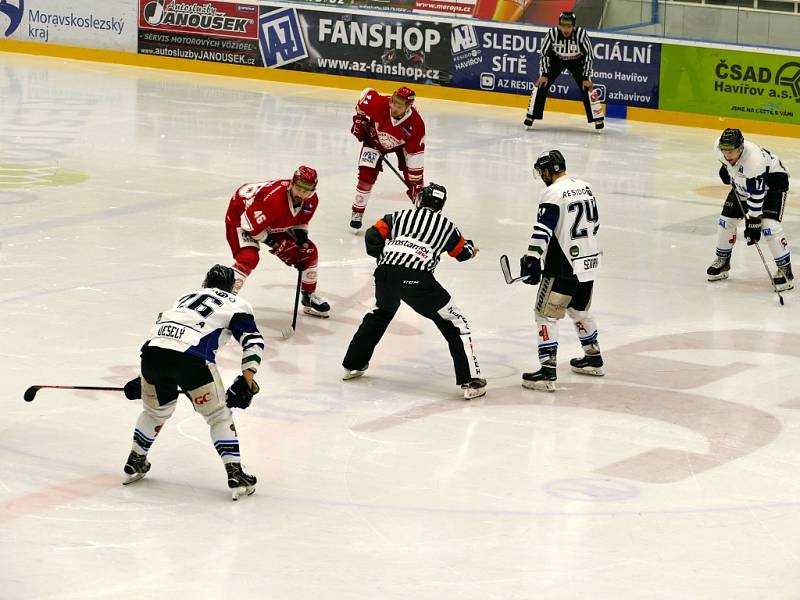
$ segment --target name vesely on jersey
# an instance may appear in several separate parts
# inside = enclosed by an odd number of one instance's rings
[[[171,324],[165,324],[161,325],[157,331],[157,336],[175,339],[182,339],[183,336],[186,330],[186,326],[179,326]]]

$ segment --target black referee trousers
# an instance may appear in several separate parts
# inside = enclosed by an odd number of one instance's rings
[[[582,59],[576,60],[564,61],[553,55],[550,59],[550,68],[545,75],[548,79],[548,84],[542,88],[538,88],[535,100],[532,118],[540,121],[543,117],[545,103],[548,96],[550,86],[555,83],[558,76],[562,73],[565,68],[571,73],[580,90],[588,122],[594,121],[589,94],[589,90],[582,89],[582,85],[584,80],[583,71],[584,62]]]
[[[349,346],[343,362],[343,368],[351,370],[361,370],[370,360],[376,347],[403,301],[419,314],[432,320],[447,341],[453,361],[457,385],[465,384],[478,374],[470,373],[470,362],[475,362],[474,356],[467,356],[465,344],[471,345],[471,335],[466,321],[461,314],[448,315],[450,319],[443,317],[439,311],[448,305],[452,297],[436,280],[431,272],[388,265],[379,265],[374,274],[376,286],[375,290],[376,308],[365,315]],[[462,322],[466,331],[462,331],[454,322]]]

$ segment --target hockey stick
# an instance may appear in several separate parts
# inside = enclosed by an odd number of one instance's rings
[[[515,278],[512,276],[509,261],[507,255],[501,255],[500,260],[501,271],[502,271],[506,284],[512,284],[517,281],[524,279],[527,276],[520,276]]]
[[[400,173],[388,159],[385,154],[381,156],[384,162],[394,173],[407,188],[407,189],[411,189],[411,186],[407,183],[405,179]]]
[[[40,389],[63,389],[80,390],[103,391],[123,391],[125,388],[117,387],[80,386],[69,386],[47,385],[32,385],[24,392],[24,400],[27,402],[32,402]]]
[[[291,326],[285,327],[281,330],[282,337],[285,339],[291,338],[296,329],[297,318],[299,305],[299,300],[301,288],[301,282],[303,270],[298,268],[298,274],[295,297],[293,315]]]
[[[777,287],[758,242],[752,245],[756,248],[774,291],[777,295],[781,306],[784,306],[784,299]],[[741,200],[734,190],[734,195],[736,198],[745,222],[745,228],[746,226],[746,212]]]

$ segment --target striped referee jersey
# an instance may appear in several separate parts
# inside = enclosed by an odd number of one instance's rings
[[[540,75],[545,75],[550,71],[552,56],[564,61],[583,60],[583,78],[591,78],[594,55],[593,48],[589,37],[584,28],[576,26],[569,38],[565,38],[558,27],[553,27],[547,32],[542,40],[540,60]]]
[[[421,207],[399,211],[385,216],[368,229],[364,237],[368,254],[378,259],[378,265],[388,265],[433,272],[439,262],[441,253],[445,252],[462,262],[472,257],[475,251],[474,242],[465,239],[457,227],[446,217],[439,212],[427,207]]]

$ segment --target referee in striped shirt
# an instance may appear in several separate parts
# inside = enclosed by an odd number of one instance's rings
[[[580,89],[588,122],[594,122],[597,130],[603,129],[604,122],[599,101],[594,99],[595,107],[593,112],[591,93],[593,86],[591,79],[594,53],[591,41],[584,28],[575,26],[577,17],[571,12],[564,12],[560,14],[558,26],[550,29],[544,36],[540,50],[540,76],[535,83],[524,123],[529,128],[535,120],[542,120],[544,108],[550,86],[565,69],[569,71]],[[594,113],[600,114],[599,119]]]
[[[450,295],[436,280],[433,274],[443,251],[461,262],[475,257],[479,250],[472,241],[464,238],[458,228],[440,212],[446,200],[446,188],[431,182],[421,190],[415,201],[415,208],[399,211],[385,216],[366,231],[365,238],[367,253],[379,261],[374,275],[376,305],[365,317],[349,345],[343,364],[345,371],[342,379],[347,380],[361,376],[367,368],[375,348],[403,301],[422,316],[432,320],[447,341],[454,366],[457,384],[461,386],[465,400],[485,395],[486,381],[480,377],[479,365],[473,351],[470,328],[465,317],[453,303]]]

